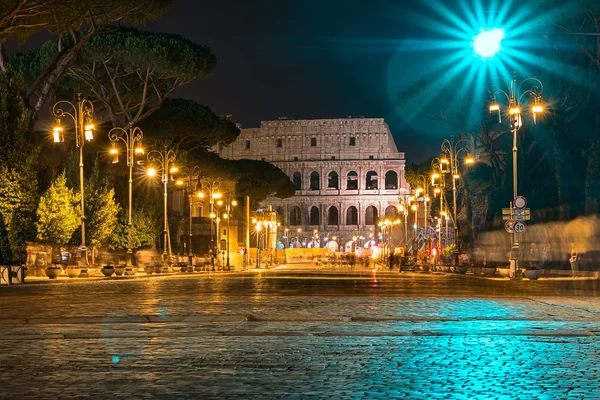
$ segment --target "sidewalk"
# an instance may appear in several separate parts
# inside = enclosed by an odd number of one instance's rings
[[[64,272],[57,279],[50,279],[45,276],[41,277],[37,276],[27,276],[25,279],[25,284],[61,283],[68,283],[83,282],[98,281],[121,280],[133,279],[156,278],[163,276],[181,276],[194,275],[198,276],[203,275],[209,276],[215,274],[219,275],[224,274],[238,273],[242,271],[235,271],[217,271],[185,272],[166,272],[155,274],[147,274],[144,272],[138,272],[133,275],[125,275],[119,276],[113,275],[108,277],[104,276],[101,272],[92,277],[85,277],[69,278]]]

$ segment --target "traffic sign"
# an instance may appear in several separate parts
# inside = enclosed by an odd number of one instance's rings
[[[525,233],[527,229],[525,222],[519,221],[521,222],[516,222],[514,225],[514,232],[517,233]]]
[[[531,220],[530,219],[530,209],[526,208],[524,209],[513,209],[514,213],[514,220],[519,221]]]
[[[530,208],[517,209],[519,208],[503,208],[502,210],[503,220],[509,220],[513,219],[517,221],[523,221],[530,220]]]
[[[513,202],[514,207],[518,209],[522,209],[526,207],[527,205],[527,201],[524,196],[519,196],[515,198]]]
[[[514,229],[515,221],[511,219],[512,220],[507,220],[505,223],[505,228],[506,232],[511,233],[515,232],[514,231]]]

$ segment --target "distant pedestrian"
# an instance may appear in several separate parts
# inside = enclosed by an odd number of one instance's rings
[[[570,259],[569,260],[571,265],[571,269],[573,274],[574,277],[576,272],[580,271],[579,270],[580,259],[579,252],[577,247],[572,247]]]
[[[388,262],[390,271],[392,271],[394,267],[395,261],[395,256],[392,252],[388,258]]]

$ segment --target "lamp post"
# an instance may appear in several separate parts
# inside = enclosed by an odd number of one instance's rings
[[[419,199],[419,196],[422,192],[423,196],[424,212],[425,213],[424,218],[424,236],[426,240],[428,238],[427,227],[428,220],[427,203],[430,201],[429,196],[429,179],[423,175],[419,175],[418,178],[422,183],[422,186],[421,186],[415,190],[415,195],[416,199]]]
[[[188,197],[189,216],[188,231],[188,239],[187,250],[188,262],[190,266],[193,264],[192,239],[193,235],[192,228],[193,223],[192,218],[194,205],[203,202],[201,201],[194,202],[194,195],[197,184],[200,178],[200,170],[198,166],[190,166],[188,167],[182,168],[180,178],[176,180],[176,185],[181,186],[185,185]]]
[[[399,208],[400,212],[400,213],[404,215],[404,238],[403,240],[407,245],[408,241],[408,205],[406,201],[406,195],[405,197],[400,204]]]
[[[417,221],[418,213],[418,208],[417,204],[412,204],[411,208],[414,212],[414,219],[415,235],[414,235],[416,240],[417,239],[417,235],[418,219]]]
[[[266,219],[262,220],[256,219],[258,218],[253,218],[252,223],[255,224],[255,230],[257,234],[257,261],[256,265],[258,270],[260,268],[261,248],[261,244],[262,240],[260,239],[267,237],[271,229],[276,229],[277,225],[276,221]],[[298,228],[298,232],[300,235],[301,230]],[[267,243],[264,243],[264,247],[266,247]]]
[[[54,142],[64,142],[64,136],[63,129],[60,124],[61,119],[67,117],[73,121],[76,141],[76,146],[79,150],[80,189],[81,225],[80,265],[84,274],[87,273],[87,250],[85,238],[84,178],[83,147],[86,141],[91,141],[93,137],[94,124],[93,126],[94,108],[92,102],[83,97],[78,92],[76,105],[64,99],[55,103],[52,109],[53,114],[56,119],[56,125],[53,130]]]
[[[460,242],[458,237],[459,227],[457,217],[457,190],[456,181],[460,178],[459,171],[459,165],[462,160],[466,165],[470,165],[474,163],[474,158],[469,155],[469,150],[467,146],[471,143],[470,139],[464,138],[454,142],[447,139],[444,140],[441,145],[442,155],[439,160],[441,174],[450,173],[452,177],[453,207],[453,216],[455,243],[455,255],[454,264],[458,266],[460,251]],[[465,157],[461,160],[459,158],[461,153],[465,153]]]
[[[164,186],[164,213],[163,217],[164,221],[163,233],[164,237],[163,250],[163,262],[168,262],[171,257],[171,249],[167,242],[169,242],[168,235],[168,222],[167,209],[168,195],[167,186],[170,179],[172,180],[172,174],[178,172],[178,167],[169,165],[175,161],[176,156],[174,151],[166,148],[163,151],[153,150],[148,153],[147,158],[150,163],[160,165],[161,179]],[[156,167],[149,167],[147,171],[148,176],[152,177],[156,176],[157,172]]]
[[[228,198],[225,208],[226,213],[224,215],[225,220],[226,218],[227,226],[227,237],[226,242],[227,250],[226,267],[228,271],[230,268],[230,242],[229,238],[230,224],[230,219],[231,215],[230,215],[232,207],[234,207],[238,205],[237,200]]]
[[[513,157],[513,202],[518,196],[517,164],[518,146],[518,132],[522,125],[522,112],[523,108],[529,106],[533,119],[535,125],[537,122],[537,115],[543,113],[544,109],[540,99],[543,92],[543,84],[538,78],[526,78],[517,84],[517,75],[514,71],[510,83],[500,77],[498,80],[503,83],[508,91],[499,89],[492,85],[490,89],[492,100],[489,107],[489,112],[498,112],[498,121],[502,123],[502,111],[500,103],[497,100],[497,95],[504,95],[506,99],[506,103],[509,120],[509,124],[513,137],[512,155]],[[513,231],[510,263],[511,269],[510,273],[512,278],[517,278],[519,251],[519,235]],[[523,101],[528,98],[533,99],[533,103],[528,105]]]
[[[208,194],[210,208],[211,230],[211,264],[213,271],[215,266],[214,261],[214,255],[216,250],[215,245],[215,235],[213,235],[213,220],[218,223],[218,214],[214,212],[214,208],[215,200],[219,200],[222,198],[222,194],[223,193],[219,192],[220,186],[220,182],[217,180],[211,181],[207,179],[201,181],[201,191],[198,195],[198,197],[203,198]],[[217,226],[217,232],[218,230],[218,225]]]
[[[440,196],[440,215],[439,217],[441,221],[442,216],[447,216],[444,210],[445,179],[445,170],[440,162],[440,158],[435,157],[432,161],[431,165],[434,172],[432,173],[431,178],[431,184],[434,189],[434,197]],[[440,258],[443,253],[444,245],[442,238],[442,234],[441,223],[438,237],[438,244],[440,248]]]
[[[129,169],[128,196],[128,237],[127,264],[126,268],[129,274],[131,272],[133,255],[132,248],[132,186],[133,168],[135,155],[143,155],[144,151],[141,145],[143,137],[143,132],[139,127],[131,128],[127,131],[119,127],[115,127],[109,131],[108,136],[114,145],[109,152],[113,157],[113,164],[119,162],[119,152],[116,145],[118,141],[122,141],[125,145],[126,157],[126,164]]]
[[[289,246],[289,239],[288,235],[289,229],[287,228],[284,229],[284,234],[283,239],[284,237],[284,242],[285,248],[288,248]]]

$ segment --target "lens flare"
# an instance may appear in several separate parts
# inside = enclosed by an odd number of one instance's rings
[[[483,58],[490,58],[494,56],[502,50],[502,40],[504,39],[505,35],[504,29],[498,28],[490,30],[482,30],[476,37],[473,44],[473,48],[475,52]]]

